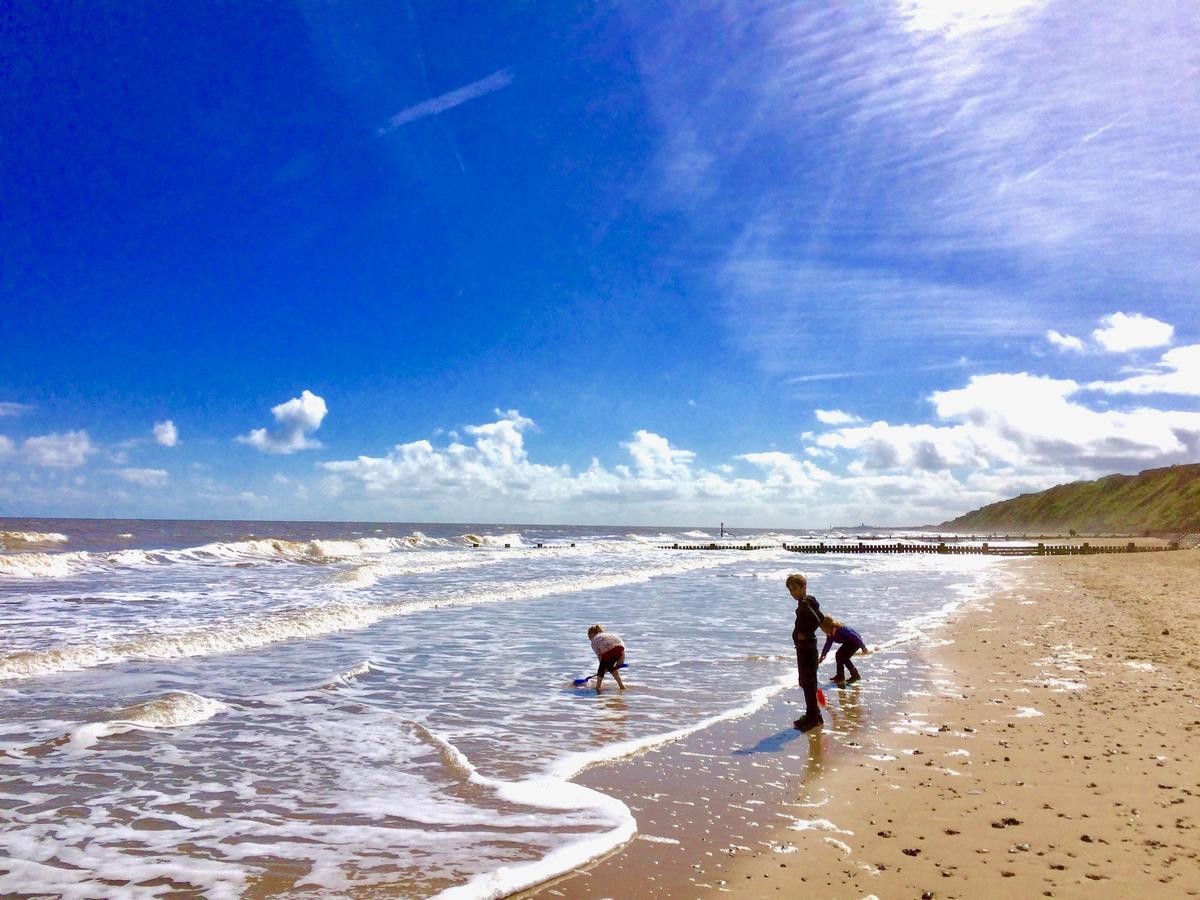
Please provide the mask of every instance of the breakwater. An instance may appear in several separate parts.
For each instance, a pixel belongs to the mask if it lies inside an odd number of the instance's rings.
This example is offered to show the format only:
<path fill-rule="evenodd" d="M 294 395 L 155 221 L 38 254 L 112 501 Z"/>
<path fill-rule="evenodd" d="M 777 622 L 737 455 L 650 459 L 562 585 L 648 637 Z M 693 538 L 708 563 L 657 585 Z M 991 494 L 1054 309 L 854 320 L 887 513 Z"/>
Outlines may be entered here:
<path fill-rule="evenodd" d="M 821 554 L 853 553 L 858 554 L 926 554 L 1021 556 L 1088 555 L 1092 554 L 1154 552 L 1180 549 L 1179 542 L 1150 546 L 1135 543 L 1095 545 L 1089 543 L 1067 544 L 994 545 L 987 542 L 968 544 L 917 542 L 874 543 L 862 542 L 827 542 L 784 544 L 733 543 L 729 542 L 687 543 L 672 542 L 656 545 L 661 549 L 711 551 L 746 551 L 780 549 L 798 553 Z"/>

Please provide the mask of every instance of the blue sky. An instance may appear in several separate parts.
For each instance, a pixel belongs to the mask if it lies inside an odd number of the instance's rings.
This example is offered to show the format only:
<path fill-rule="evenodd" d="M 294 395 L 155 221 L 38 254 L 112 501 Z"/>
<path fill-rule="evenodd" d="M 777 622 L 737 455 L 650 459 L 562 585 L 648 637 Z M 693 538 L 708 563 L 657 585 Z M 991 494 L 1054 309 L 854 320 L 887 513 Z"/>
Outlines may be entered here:
<path fill-rule="evenodd" d="M 1080 478 L 1200 460 L 1200 218 L 1200 10 L 1171 0 L 1138 10 L 1088 2 L 898 0 L 872 3 L 561 4 L 339 3 L 26 7 L 0 22 L 0 298 L 0 514 L 195 517 L 794 525 L 934 522 L 1010 495 Z"/>

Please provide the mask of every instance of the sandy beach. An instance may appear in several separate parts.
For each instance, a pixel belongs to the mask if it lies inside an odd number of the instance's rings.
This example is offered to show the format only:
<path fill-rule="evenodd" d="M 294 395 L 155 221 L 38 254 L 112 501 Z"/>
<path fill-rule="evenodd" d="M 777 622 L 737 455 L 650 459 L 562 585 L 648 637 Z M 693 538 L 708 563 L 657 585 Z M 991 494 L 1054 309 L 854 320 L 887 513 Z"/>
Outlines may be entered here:
<path fill-rule="evenodd" d="M 896 701 L 875 694 L 870 679 L 872 656 L 863 661 L 864 683 L 829 692 L 828 726 L 812 734 L 788 733 L 796 698 L 791 690 L 747 716 L 614 765 L 590 769 L 577 780 L 623 797 L 639 820 L 639 837 L 609 856 L 528 896 L 585 897 L 697 896 L 719 892 L 737 896 L 902 897 L 1124 897 L 1138 890 L 1179 897 L 1200 895 L 1200 649 L 1200 552 L 1178 552 L 1010 560 L 1000 564 L 1012 588 L 972 602 L 933 634 L 920 656 L 934 690 Z"/>

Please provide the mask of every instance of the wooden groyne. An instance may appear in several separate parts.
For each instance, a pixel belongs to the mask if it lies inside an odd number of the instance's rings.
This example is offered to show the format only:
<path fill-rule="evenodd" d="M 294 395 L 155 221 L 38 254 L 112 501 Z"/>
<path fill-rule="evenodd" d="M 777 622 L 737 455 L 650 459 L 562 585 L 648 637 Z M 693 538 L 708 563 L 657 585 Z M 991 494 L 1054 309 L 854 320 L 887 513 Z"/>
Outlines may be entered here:
<path fill-rule="evenodd" d="M 975 546 L 943 543 L 908 543 L 900 542 L 885 544 L 858 542 L 824 542 L 800 544 L 741 544 L 712 542 L 705 544 L 680 543 L 658 544 L 659 549 L 714 551 L 747 551 L 777 549 L 798 553 L 822 554 L 829 553 L 881 554 L 956 554 L 1010 556 L 1044 556 L 1155 552 L 1181 549 L 1178 542 L 1155 546 L 1141 546 L 1132 541 L 1125 545 L 1093 545 L 1089 543 L 1056 545 L 1043 543 L 1025 546 L 992 546 L 987 541 Z"/>

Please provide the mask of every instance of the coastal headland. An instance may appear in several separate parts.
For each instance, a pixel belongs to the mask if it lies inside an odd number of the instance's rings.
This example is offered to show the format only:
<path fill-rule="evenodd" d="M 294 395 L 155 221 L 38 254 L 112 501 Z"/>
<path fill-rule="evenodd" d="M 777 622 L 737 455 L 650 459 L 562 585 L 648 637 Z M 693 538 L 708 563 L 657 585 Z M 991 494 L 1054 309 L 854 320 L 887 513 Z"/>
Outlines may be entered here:
<path fill-rule="evenodd" d="M 625 799 L 639 821 L 639 836 L 606 858 L 524 895 L 574 898 L 699 896 L 720 893 L 749 897 L 1123 897 L 1146 891 L 1159 896 L 1200 897 L 1200 552 L 1029 558 L 998 561 L 999 589 L 969 603 L 933 631 L 920 653 L 921 676 L 931 689 L 888 696 L 872 687 L 868 656 L 862 684 L 829 692 L 826 728 L 805 736 L 786 731 L 797 701 L 788 690 L 754 713 L 624 761 L 588 770 L 577 780 Z"/>

